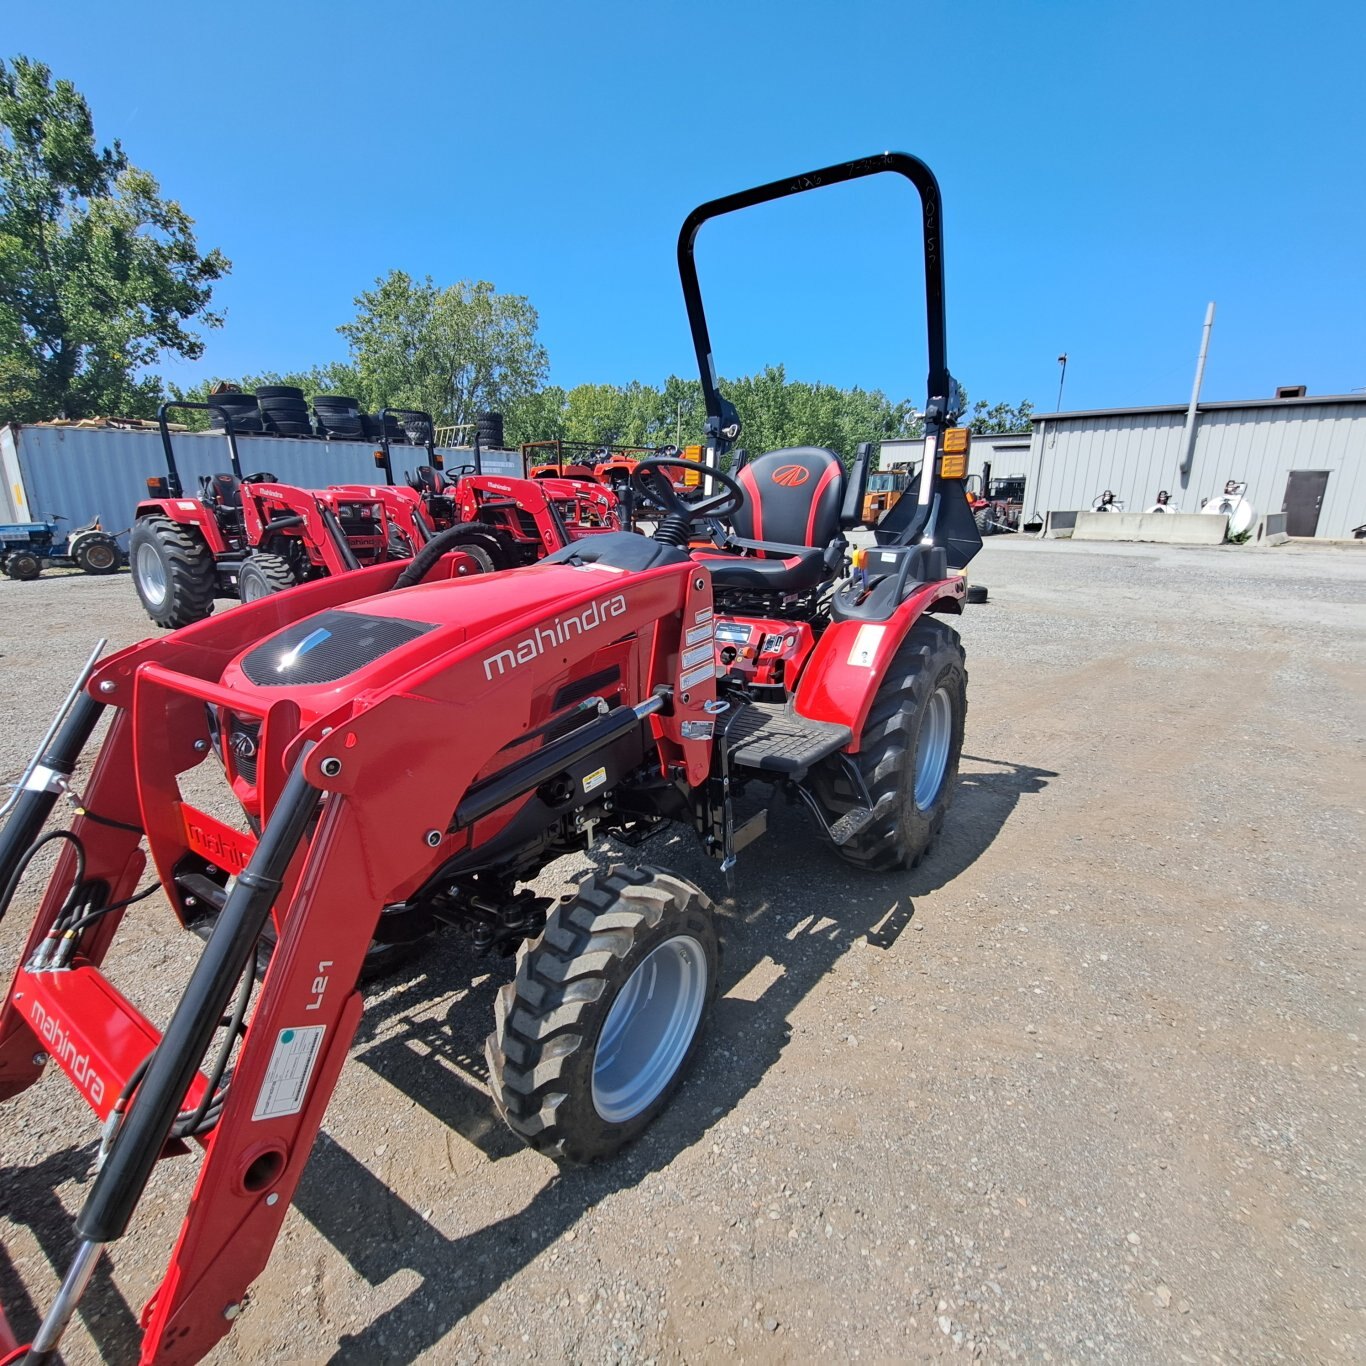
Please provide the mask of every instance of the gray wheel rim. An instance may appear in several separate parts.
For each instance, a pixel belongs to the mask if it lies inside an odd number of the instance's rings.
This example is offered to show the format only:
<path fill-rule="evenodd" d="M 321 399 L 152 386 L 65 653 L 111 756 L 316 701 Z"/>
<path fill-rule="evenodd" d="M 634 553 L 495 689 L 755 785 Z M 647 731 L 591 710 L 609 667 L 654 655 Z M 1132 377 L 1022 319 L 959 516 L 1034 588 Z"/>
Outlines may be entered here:
<path fill-rule="evenodd" d="M 155 545 L 149 543 L 140 546 L 137 553 L 136 566 L 138 580 L 148 601 L 154 605 L 160 605 L 167 597 L 167 580 L 160 556 Z"/>
<path fill-rule="evenodd" d="M 931 697 L 926 707 L 917 747 L 914 793 L 914 799 L 918 808 L 924 810 L 930 807 L 939 795 L 947 767 L 952 734 L 952 707 L 948 689 L 941 686 Z"/>
<path fill-rule="evenodd" d="M 243 574 L 239 576 L 238 588 L 240 601 L 245 602 L 255 601 L 269 595 L 269 589 L 254 575 Z"/>
<path fill-rule="evenodd" d="M 114 550 L 107 545 L 100 543 L 88 548 L 84 553 L 86 561 L 91 567 L 98 569 L 109 568 L 114 562 Z"/>
<path fill-rule="evenodd" d="M 678 1071 L 696 1034 L 708 990 L 708 963 L 701 944 L 692 936 L 678 935 L 657 946 L 633 972 L 616 997 L 604 1023 L 595 1053 L 592 1084 L 593 1104 L 599 1116 L 608 1123 L 625 1123 L 641 1113 L 659 1097 Z"/>

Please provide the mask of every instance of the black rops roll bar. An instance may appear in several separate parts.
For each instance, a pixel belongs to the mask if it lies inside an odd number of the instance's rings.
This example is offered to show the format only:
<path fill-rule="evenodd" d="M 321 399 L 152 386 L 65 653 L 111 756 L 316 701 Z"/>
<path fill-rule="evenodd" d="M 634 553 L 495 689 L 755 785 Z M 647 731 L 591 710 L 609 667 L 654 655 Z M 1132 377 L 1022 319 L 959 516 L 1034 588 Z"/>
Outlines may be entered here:
<path fill-rule="evenodd" d="M 379 414 L 381 450 L 376 453 L 376 464 L 384 471 L 386 484 L 394 484 L 390 452 L 390 444 L 387 419 L 391 416 L 398 418 L 418 418 L 426 423 L 427 434 L 426 447 L 429 465 L 440 470 L 444 461 L 436 454 L 434 442 L 434 424 L 430 414 L 422 410 L 412 410 L 384 407 Z"/>
<path fill-rule="evenodd" d="M 955 421 L 962 409 L 959 387 L 947 369 L 943 262 L 941 230 L 942 204 L 938 183 L 926 163 L 904 152 L 885 152 L 748 189 L 700 205 L 688 215 L 680 231 L 677 250 L 680 278 L 698 364 L 707 416 L 705 429 L 709 461 L 716 462 L 740 436 L 741 424 L 735 408 L 720 392 L 694 257 L 695 240 L 702 225 L 710 219 L 789 196 L 882 173 L 896 173 L 911 181 L 921 196 L 929 366 L 924 418 L 929 452 L 936 448 L 938 432 Z M 898 541 L 916 540 L 932 518 L 932 497 L 937 461 L 927 457 L 914 515 L 903 517 L 908 524 L 895 529 Z"/>
<path fill-rule="evenodd" d="M 159 405 L 157 417 L 168 473 L 168 488 L 171 497 L 179 498 L 184 496 L 167 421 L 167 413 L 173 409 L 215 412 L 222 416 L 229 450 L 230 468 L 233 475 L 240 482 L 243 476 L 230 409 L 214 402 L 168 401 Z"/>

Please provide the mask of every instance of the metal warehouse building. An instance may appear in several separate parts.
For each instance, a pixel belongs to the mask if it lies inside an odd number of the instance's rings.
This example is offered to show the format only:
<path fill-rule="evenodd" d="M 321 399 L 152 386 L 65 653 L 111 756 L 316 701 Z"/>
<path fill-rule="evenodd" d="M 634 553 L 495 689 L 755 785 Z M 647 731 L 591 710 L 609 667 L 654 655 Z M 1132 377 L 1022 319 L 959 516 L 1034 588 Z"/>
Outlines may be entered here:
<path fill-rule="evenodd" d="M 1112 491 L 1128 511 L 1144 511 L 1166 489 L 1181 512 L 1198 512 L 1203 501 L 1222 492 L 1230 479 L 1247 485 L 1246 495 L 1260 514 L 1286 512 L 1289 535 L 1345 538 L 1366 521 L 1366 394 L 1198 403 L 1189 475 L 1182 475 L 1187 405 L 1046 414 L 1033 417 L 1024 507 L 1027 522 L 1053 512 L 1087 510 L 1106 489 Z"/>

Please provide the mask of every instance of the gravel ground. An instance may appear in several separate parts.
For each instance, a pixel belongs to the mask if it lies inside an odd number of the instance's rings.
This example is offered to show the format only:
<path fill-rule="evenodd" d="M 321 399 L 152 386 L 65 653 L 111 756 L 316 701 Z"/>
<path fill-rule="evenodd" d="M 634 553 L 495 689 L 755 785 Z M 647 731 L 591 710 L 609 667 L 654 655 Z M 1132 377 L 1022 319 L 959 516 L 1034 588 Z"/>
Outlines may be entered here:
<path fill-rule="evenodd" d="M 686 837 L 659 835 L 642 855 L 696 880 L 721 904 L 725 937 L 724 991 L 697 1069 L 652 1133 L 610 1164 L 562 1173 L 506 1134 L 487 1099 L 480 1053 L 501 973 L 473 976 L 459 938 L 443 938 L 407 976 L 378 985 L 273 1261 L 213 1362 L 545 1360 L 586 1362 L 970 1356 L 1086 1361 L 1361 1360 L 1366 1351 L 1361 1063 L 1366 553 L 1314 548 L 1191 551 L 995 539 L 973 566 L 992 599 L 962 618 L 972 685 L 963 775 L 943 841 L 915 873 L 862 876 L 822 852 L 797 814 L 744 854 L 734 897 Z M 94 1124 L 63 1079 L 50 1074 L 0 1115 L 0 1289 L 21 1331 L 51 1299 L 87 1178 Z M 0 779 L 14 778 L 96 633 L 122 645 L 146 633 L 129 581 L 50 575 L 31 585 L 0 580 L 0 663 L 5 703 Z M 69 1363 L 132 1360 L 135 1316 L 161 1273 L 193 1172 L 185 1162 L 162 1164 L 130 1235 L 112 1250 L 66 1342 Z M 114 975 L 163 1021 L 198 947 L 151 901 L 127 921 Z M 0 962 L 11 963 L 37 894 L 28 888 L 0 930 Z M 585 857 L 550 869 L 558 886 L 592 866 Z"/>

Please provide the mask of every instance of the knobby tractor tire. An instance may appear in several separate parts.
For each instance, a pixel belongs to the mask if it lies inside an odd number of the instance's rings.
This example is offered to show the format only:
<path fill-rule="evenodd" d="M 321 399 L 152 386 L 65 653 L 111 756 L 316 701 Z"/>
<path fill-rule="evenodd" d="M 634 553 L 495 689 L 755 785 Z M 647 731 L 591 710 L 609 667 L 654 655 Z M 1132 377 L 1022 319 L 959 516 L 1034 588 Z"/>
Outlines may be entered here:
<path fill-rule="evenodd" d="M 212 552 L 196 531 L 173 522 L 167 517 L 155 515 L 136 520 L 131 531 L 129 557 L 134 586 L 148 614 L 156 624 L 171 629 L 177 629 L 208 617 L 213 611 L 216 582 L 216 573 Z"/>
<path fill-rule="evenodd" d="M 567 1162 L 582 1163 L 610 1155 L 639 1135 L 663 1108 L 695 1054 L 717 988 L 719 951 L 710 900 L 694 885 L 658 869 L 617 867 L 595 876 L 553 910 L 539 939 L 521 946 L 515 980 L 500 990 L 495 1006 L 495 1028 L 485 1045 L 493 1101 L 512 1130 L 535 1150 Z"/>
<path fill-rule="evenodd" d="M 118 572 L 121 561 L 121 553 L 114 537 L 104 532 L 91 531 L 76 539 L 70 550 L 70 556 L 74 564 L 87 575 L 105 575 Z"/>
<path fill-rule="evenodd" d="M 243 564 L 238 576 L 238 597 L 243 602 L 252 602 L 296 586 L 298 581 L 288 560 L 278 555 L 266 552 L 256 552 Z"/>
<path fill-rule="evenodd" d="M 873 702 L 855 759 L 870 790 L 877 818 L 838 850 L 846 860 L 871 872 L 914 867 L 923 858 L 940 832 L 955 789 L 964 731 L 967 677 L 963 647 L 956 631 L 937 619 L 926 617 L 917 622 L 894 657 Z"/>
<path fill-rule="evenodd" d="M 5 572 L 12 579 L 19 581 L 33 581 L 41 575 L 42 561 L 37 555 L 27 551 L 17 551 L 9 554 L 5 562 Z"/>
<path fill-rule="evenodd" d="M 982 535 L 994 534 L 996 529 L 994 518 L 989 510 L 984 509 L 977 512 L 974 517 L 975 526 Z"/>

